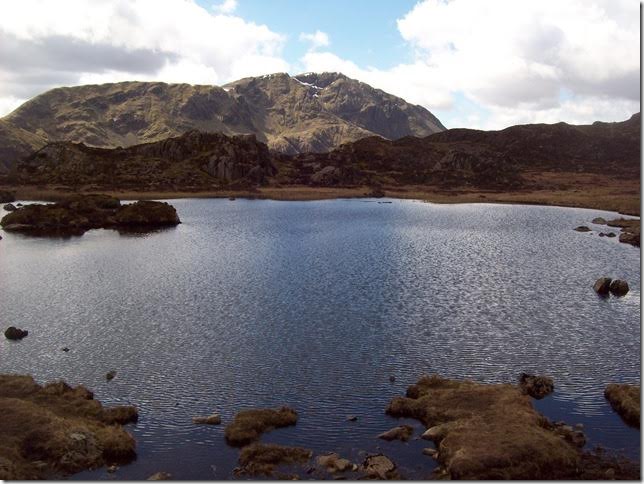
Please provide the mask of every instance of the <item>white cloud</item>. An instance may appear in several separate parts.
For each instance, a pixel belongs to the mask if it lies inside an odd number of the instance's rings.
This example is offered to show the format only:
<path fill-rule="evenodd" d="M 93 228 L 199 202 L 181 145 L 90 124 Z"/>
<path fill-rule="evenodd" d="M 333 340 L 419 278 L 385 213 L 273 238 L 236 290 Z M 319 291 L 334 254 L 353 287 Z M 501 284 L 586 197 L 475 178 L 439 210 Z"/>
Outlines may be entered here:
<path fill-rule="evenodd" d="M 639 4 L 630 0 L 543 0 L 536 2 L 509 0 L 423 0 L 397 22 L 400 34 L 413 51 L 415 61 L 384 70 L 360 66 L 327 52 L 309 52 L 301 59 L 306 70 L 343 70 L 347 74 L 429 108 L 460 126 L 498 128 L 522 122 L 620 120 L 639 110 Z M 475 114 L 458 106 L 464 99 L 479 112 Z"/>
<path fill-rule="evenodd" d="M 236 10 L 237 6 L 237 0 L 225 0 L 220 4 L 214 5 L 213 10 L 219 13 L 224 14 L 231 14 Z"/>
<path fill-rule="evenodd" d="M 4 6 L 0 18 L 0 109 L 0 116 L 7 113 L 7 106 L 15 106 L 15 99 L 24 100 L 47 89 L 62 85 L 73 85 L 91 82 L 110 82 L 129 79 L 216 84 L 236 79 L 240 74 L 255 75 L 288 70 L 290 65 L 281 57 L 285 37 L 268 28 L 229 14 L 235 5 L 229 0 L 222 4 L 218 14 L 212 14 L 191 0 L 164 0 L 162 7 L 154 0 L 22 0 Z"/>
<path fill-rule="evenodd" d="M 315 30 L 317 31 L 313 33 L 301 33 L 299 37 L 299 41 L 310 42 L 312 51 L 321 47 L 327 47 L 331 44 L 328 36 L 326 33 L 319 30 Z"/>

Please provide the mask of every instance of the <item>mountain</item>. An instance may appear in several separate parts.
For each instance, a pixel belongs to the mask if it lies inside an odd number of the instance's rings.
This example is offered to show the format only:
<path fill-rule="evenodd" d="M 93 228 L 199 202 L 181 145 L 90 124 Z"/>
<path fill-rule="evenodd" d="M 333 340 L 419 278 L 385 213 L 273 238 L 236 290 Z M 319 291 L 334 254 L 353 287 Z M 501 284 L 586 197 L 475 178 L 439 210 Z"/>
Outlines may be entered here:
<path fill-rule="evenodd" d="M 86 145 L 105 148 L 124 147 L 179 136 L 190 130 L 236 134 L 253 134 L 271 149 L 284 153 L 323 152 L 364 137 L 378 135 L 393 139 L 408 135 L 423 136 L 446 129 L 428 110 L 338 73 L 306 74 L 291 76 L 283 73 L 242 79 L 222 86 L 168 84 L 157 82 L 130 82 L 57 88 L 35 97 L 0 120 L 4 128 L 0 128 L 0 163 L 9 166 L 35 147 L 40 149 L 46 142 L 61 141 L 81 142 Z"/>
<path fill-rule="evenodd" d="M 92 147 L 70 142 L 51 143 L 15 166 L 9 179 L 16 185 L 61 185 L 72 189 L 160 191 L 186 191 L 252 188 L 259 185 L 285 186 L 292 185 L 353 187 L 360 186 L 425 186 L 443 189 L 466 188 L 507 191 L 543 189 L 530 175 L 548 173 L 557 175 L 544 183 L 559 184 L 589 174 L 623 180 L 639 180 L 640 160 L 640 113 L 623 122 L 574 126 L 563 123 L 514 126 L 500 131 L 453 129 L 423 137 L 405 137 L 391 141 L 375 135 L 345 144 L 329 152 L 289 154 L 272 152 L 253 135 L 228 136 L 221 134 L 192 131 L 170 139 L 124 148 L 109 149 Z"/>

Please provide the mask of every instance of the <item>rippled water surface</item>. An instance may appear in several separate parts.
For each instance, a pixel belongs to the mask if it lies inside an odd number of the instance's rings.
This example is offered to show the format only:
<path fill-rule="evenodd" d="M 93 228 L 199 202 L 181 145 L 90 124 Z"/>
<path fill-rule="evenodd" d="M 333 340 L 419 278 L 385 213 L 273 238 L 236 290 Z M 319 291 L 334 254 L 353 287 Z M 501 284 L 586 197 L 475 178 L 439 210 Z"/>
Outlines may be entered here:
<path fill-rule="evenodd" d="M 209 479 L 230 477 L 239 452 L 224 444 L 223 427 L 193 426 L 191 417 L 218 411 L 227 423 L 239 409 L 258 406 L 291 405 L 301 414 L 297 426 L 268 433 L 262 440 L 310 447 L 317 452 L 337 451 L 359 460 L 362 452 L 382 451 L 399 461 L 407 477 L 426 477 L 434 467 L 432 460 L 419 454 L 427 441 L 385 443 L 373 437 L 399 422 L 384 415 L 385 404 L 425 372 L 492 382 L 513 382 L 522 370 L 553 375 L 557 392 L 536 405 L 547 416 L 585 425 L 590 447 L 598 443 L 633 457 L 639 456 L 639 431 L 626 427 L 603 399 L 603 388 L 607 382 L 640 383 L 640 251 L 634 247 L 571 229 L 597 216 L 614 217 L 611 213 L 583 209 L 482 204 L 440 205 L 411 201 L 342 200 L 313 202 L 174 200 L 183 225 L 144 236 L 97 230 L 69 239 L 43 239 L 0 232 L 0 323 L 29 329 L 29 337 L 18 343 L 0 341 L 0 372 L 32 373 L 39 382 L 62 378 L 73 384 L 84 383 L 105 404 L 132 402 L 140 409 L 140 421 L 130 429 L 137 439 L 139 459 L 110 476 L 103 470 L 78 475 L 83 478 L 142 478 L 163 469 L 178 478 Z M 592 290 L 594 280 L 604 275 L 627 279 L 632 289 L 625 298 L 600 299 Z M 105 382 L 106 371 L 117 370 L 114 381 Z M 358 422 L 345 422 L 346 415 L 357 415 Z"/>

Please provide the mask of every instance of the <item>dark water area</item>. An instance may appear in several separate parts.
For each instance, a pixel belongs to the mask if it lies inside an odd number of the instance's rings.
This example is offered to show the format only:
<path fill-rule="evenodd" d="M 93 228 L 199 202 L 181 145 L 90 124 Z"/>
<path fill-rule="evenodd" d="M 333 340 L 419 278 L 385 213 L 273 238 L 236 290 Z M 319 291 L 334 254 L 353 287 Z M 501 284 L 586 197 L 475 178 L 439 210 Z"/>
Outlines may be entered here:
<path fill-rule="evenodd" d="M 310 447 L 316 454 L 331 450 L 360 463 L 365 453 L 383 452 L 398 463 L 404 478 L 428 478 L 435 463 L 420 450 L 433 444 L 420 440 L 387 443 L 374 436 L 404 421 L 423 431 L 420 422 L 394 419 L 383 414 L 387 404 L 423 373 L 488 382 L 515 382 L 522 371 L 553 375 L 557 392 L 534 405 L 551 419 L 584 424 L 589 448 L 598 445 L 639 460 L 640 431 L 626 426 L 603 398 L 604 385 L 611 382 L 640 383 L 640 250 L 612 239 L 571 230 L 581 224 L 606 231 L 589 223 L 594 217 L 615 218 L 616 213 L 570 208 L 484 204 L 439 205 L 413 201 L 340 200 L 307 202 L 235 200 L 172 200 L 183 222 L 178 227 L 149 234 L 123 234 L 99 229 L 66 239 L 39 238 L 0 232 L 0 323 L 29 329 L 29 336 L 19 343 L 0 341 L 0 373 L 30 373 L 41 383 L 55 379 L 88 386 L 105 405 L 130 403 L 139 407 L 140 421 L 128 428 L 137 439 L 138 460 L 109 475 L 104 468 L 74 476 L 83 479 L 142 479 L 157 471 L 168 471 L 177 479 L 231 479 L 239 451 L 226 445 L 222 426 L 195 426 L 191 417 L 219 412 L 226 424 L 243 408 L 290 405 L 300 413 L 297 426 L 266 433 L 261 441 Z M 626 279 L 632 290 L 623 298 L 598 298 L 591 286 L 600 276 Z M 107 383 L 105 373 L 115 369 L 117 378 Z M 346 422 L 347 415 L 357 415 L 357 422 Z"/>

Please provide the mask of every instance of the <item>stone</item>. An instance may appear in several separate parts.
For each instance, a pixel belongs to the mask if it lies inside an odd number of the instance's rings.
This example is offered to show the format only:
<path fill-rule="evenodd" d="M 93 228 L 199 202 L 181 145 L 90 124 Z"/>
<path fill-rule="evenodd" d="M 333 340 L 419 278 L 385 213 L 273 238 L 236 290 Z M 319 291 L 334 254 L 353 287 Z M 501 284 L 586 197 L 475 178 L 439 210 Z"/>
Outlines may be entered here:
<path fill-rule="evenodd" d="M 354 415 L 351 415 L 346 418 L 346 421 L 354 422 L 358 420 L 358 417 Z"/>
<path fill-rule="evenodd" d="M 616 234 L 613 232 L 608 232 L 607 234 L 606 232 L 606 237 L 612 238 L 616 237 Z"/>
<path fill-rule="evenodd" d="M 629 286 L 627 282 L 623 280 L 613 280 L 610 284 L 610 291 L 613 296 L 620 297 L 626 295 L 629 291 Z"/>
<path fill-rule="evenodd" d="M 116 371 L 109 371 L 106 375 L 106 379 L 107 381 L 111 381 L 116 375 Z"/>
<path fill-rule="evenodd" d="M 601 217 L 597 217 L 592 220 L 592 222 L 593 224 L 604 225 L 608 222 L 603 218 Z"/>
<path fill-rule="evenodd" d="M 589 227 L 585 226 L 579 226 L 574 229 L 574 230 L 578 232 L 590 232 L 591 230 Z"/>
<path fill-rule="evenodd" d="M 10 326 L 10 327 L 6 329 L 4 334 L 7 339 L 12 340 L 20 340 L 27 336 L 28 335 L 28 331 L 17 328 L 16 327 Z"/>
<path fill-rule="evenodd" d="M 435 441 L 442 439 L 447 432 L 449 428 L 449 423 L 438 425 L 428 428 L 421 436 L 422 439 Z"/>
<path fill-rule="evenodd" d="M 368 455 L 362 466 L 364 471 L 369 477 L 383 479 L 396 479 L 398 476 L 396 472 L 396 464 L 383 454 Z"/>
<path fill-rule="evenodd" d="M 422 452 L 425 455 L 433 458 L 436 459 L 438 458 L 438 452 L 436 449 L 432 448 L 424 448 Z"/>
<path fill-rule="evenodd" d="M 168 480 L 172 479 L 172 475 L 170 473 L 164 472 L 158 472 L 148 477 L 147 480 Z"/>
<path fill-rule="evenodd" d="M 209 416 L 205 417 L 193 417 L 192 421 L 196 424 L 217 425 L 221 424 L 222 420 L 220 415 L 218 413 L 214 413 Z"/>
<path fill-rule="evenodd" d="M 17 210 L 17 207 L 14 205 L 10 203 L 4 205 L 3 208 L 6 211 L 13 211 Z"/>
<path fill-rule="evenodd" d="M 596 293 L 604 296 L 608 294 L 609 292 L 612 280 L 611 278 L 603 277 L 597 280 L 594 284 L 593 288 Z"/>
<path fill-rule="evenodd" d="M 378 438 L 388 441 L 399 440 L 407 442 L 411 436 L 413 432 L 413 428 L 409 425 L 403 425 L 391 429 L 378 435 Z"/>

